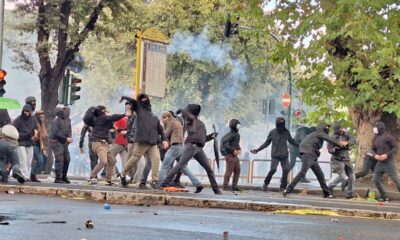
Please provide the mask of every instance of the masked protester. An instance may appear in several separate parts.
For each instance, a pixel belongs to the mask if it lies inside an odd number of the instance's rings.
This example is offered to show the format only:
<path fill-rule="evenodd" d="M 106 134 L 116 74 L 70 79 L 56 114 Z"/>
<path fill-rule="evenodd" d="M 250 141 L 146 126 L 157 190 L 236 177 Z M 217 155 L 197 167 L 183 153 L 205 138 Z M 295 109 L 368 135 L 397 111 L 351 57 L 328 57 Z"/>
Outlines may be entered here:
<path fill-rule="evenodd" d="M 160 172 L 160 184 L 164 180 L 166 175 L 172 168 L 173 164 L 175 160 L 180 158 L 183 150 L 183 144 L 184 140 L 183 131 L 183 127 L 179 121 L 175 118 L 173 116 L 170 112 L 164 112 L 162 115 L 161 120 L 163 124 L 164 133 L 169 142 L 170 146 L 164 156 Z M 193 185 L 197 188 L 203 187 L 201 183 L 192 173 L 187 166 L 184 166 L 182 171 L 191 181 Z"/>
<path fill-rule="evenodd" d="M 229 125 L 230 131 L 222 137 L 221 142 L 221 154 L 225 157 L 226 165 L 226 170 L 224 176 L 223 186 L 223 190 L 228 190 L 229 180 L 233 172 L 232 187 L 232 191 L 239 191 L 238 184 L 239 179 L 240 175 L 240 162 L 238 157 L 241 153 L 239 127 L 240 129 L 240 121 L 236 119 L 230 119 Z"/>
<path fill-rule="evenodd" d="M 295 133 L 295 136 L 293 137 L 296 142 L 300 144 L 305 138 L 306 136 L 312 132 L 313 132 L 317 129 L 315 127 L 311 127 L 302 126 L 298 127 Z M 289 145 L 289 171 L 291 171 L 294 167 L 296 164 L 297 157 L 298 158 L 300 158 L 299 150 L 299 146 Z M 299 181 L 302 183 L 310 183 L 310 181 L 305 178 L 304 178 Z"/>
<path fill-rule="evenodd" d="M 1 128 L 0 133 L 0 172 L 1 182 L 7 182 L 9 173 L 8 168 L 9 163 L 11 163 L 13 173 L 12 175 L 19 183 L 24 184 L 25 180 L 20 170 L 18 157 L 17 150 L 19 135 L 18 131 L 14 126 L 10 125 L 6 125 Z"/>
<path fill-rule="evenodd" d="M 30 178 L 31 169 L 31 165 L 33 157 L 33 138 L 38 138 L 38 123 L 35 117 L 32 116 L 32 109 L 30 105 L 24 105 L 21 115 L 14 120 L 13 124 L 19 133 L 18 145 L 18 156 L 21 170 L 22 174 L 26 179 Z"/>
<path fill-rule="evenodd" d="M 38 135 L 36 138 L 32 138 L 33 140 L 33 145 L 35 162 L 32 165 L 32 167 L 30 179 L 32 182 L 41 182 L 37 179 L 36 175 L 40 173 L 41 173 L 44 163 L 44 158 L 47 153 L 46 145 L 45 143 L 48 136 L 47 130 L 44 123 L 44 112 L 42 111 L 37 111 L 34 115 L 38 123 L 39 128 L 37 129 L 39 130 Z"/>
<path fill-rule="evenodd" d="M 31 106 L 32 110 L 32 113 L 33 115 L 36 109 L 36 98 L 32 96 L 28 96 L 30 97 L 26 97 L 25 100 L 25 104 L 27 104 Z"/>
<path fill-rule="evenodd" d="M 103 169 L 107 164 L 106 177 L 107 185 L 112 185 L 112 175 L 115 169 L 116 162 L 109 151 L 110 145 L 109 131 L 113 123 L 125 117 L 127 114 L 119 114 L 107 115 L 107 110 L 105 106 L 99 105 L 94 112 L 95 117 L 94 124 L 92 128 L 92 138 L 93 136 L 92 148 L 93 152 L 98 156 L 99 162 L 90 174 L 89 183 L 93 184 L 97 184 L 97 176 L 101 169 Z"/>
<path fill-rule="evenodd" d="M 274 174 L 276 173 L 278 164 L 280 163 L 282 168 L 282 175 L 280 189 L 282 191 L 286 188 L 287 184 L 287 177 L 289 172 L 288 149 L 287 142 L 295 146 L 298 146 L 298 144 L 291 136 L 290 132 L 285 126 L 285 119 L 279 116 L 276 120 L 276 128 L 270 131 L 266 141 L 258 148 L 250 151 L 255 154 L 267 147 L 272 143 L 271 158 L 271 163 L 270 170 L 264 181 L 263 190 L 266 191 L 270 182 Z"/>
<path fill-rule="evenodd" d="M 349 199 L 353 197 L 353 191 L 355 183 L 355 179 L 353 167 L 350 157 L 349 152 L 351 146 L 355 144 L 354 138 L 351 138 L 347 132 L 346 129 L 341 127 L 340 123 L 336 123 L 334 126 L 334 132 L 332 138 L 339 142 L 348 142 L 348 145 L 342 148 L 341 147 L 337 147 L 330 143 L 328 145 L 328 151 L 331 155 L 331 163 L 332 177 L 328 182 L 328 186 L 331 190 L 340 183 L 342 184 L 342 191 L 346 190 L 345 198 Z"/>
<path fill-rule="evenodd" d="M 190 159 L 194 158 L 206 171 L 212 188 L 215 194 L 222 194 L 220 190 L 216 181 L 214 173 L 209 163 L 208 159 L 203 150 L 205 143 L 215 138 L 218 135 L 215 133 L 207 135 L 206 130 L 204 123 L 200 120 L 198 118 L 201 110 L 201 106 L 196 104 L 188 104 L 188 106 L 184 109 L 177 111 L 177 115 L 181 113 L 185 123 L 185 130 L 187 134 L 182 155 L 178 163 L 168 174 L 160 186 L 163 187 L 167 187 L 178 172 L 182 170 L 186 166 Z M 199 185 L 196 189 L 195 193 L 200 193 L 204 187 Z"/>
<path fill-rule="evenodd" d="M 323 123 L 318 126 L 316 131 L 308 135 L 301 143 L 299 147 L 300 153 L 300 157 L 302 161 L 302 165 L 301 170 L 295 177 L 288 187 L 283 192 L 284 198 L 289 193 L 291 193 L 297 184 L 306 174 L 310 167 L 316 176 L 323 191 L 323 196 L 327 198 L 332 198 L 334 197 L 331 192 L 326 183 L 323 171 L 317 161 L 320 155 L 320 149 L 322 148 L 324 141 L 326 141 L 331 144 L 338 147 L 344 147 L 349 144 L 346 142 L 338 142 L 334 139 L 329 136 L 330 125 Z"/>
<path fill-rule="evenodd" d="M 160 153 L 156 144 L 161 140 L 164 149 L 168 148 L 168 142 L 167 142 L 161 125 L 158 118 L 152 113 L 150 99 L 146 94 L 139 94 L 138 98 L 137 100 L 127 97 L 121 97 L 120 101 L 126 100 L 131 103 L 136 114 L 136 119 L 133 127 L 135 128 L 133 140 L 134 144 L 133 149 L 133 153 L 131 157 L 128 161 L 121 174 L 121 183 L 123 187 L 127 187 L 128 183 L 126 177 L 137 163 L 143 155 L 147 153 L 150 160 L 151 160 L 152 176 L 152 180 L 151 184 L 152 188 L 157 188 L 158 184 L 160 159 Z"/>
<path fill-rule="evenodd" d="M 397 149 L 397 143 L 394 137 L 385 131 L 385 124 L 382 122 L 377 122 L 374 129 L 375 136 L 372 141 L 372 150 L 375 155 L 373 156 L 377 161 L 374 171 L 374 181 L 377 188 L 380 194 L 379 201 L 389 201 L 385 191 L 382 184 L 382 176 L 386 173 L 391 179 L 395 184 L 400 193 L 400 181 L 399 177 L 397 173 L 396 166 L 394 159 L 394 155 Z"/>
<path fill-rule="evenodd" d="M 56 108 L 56 118 L 52 122 L 50 134 L 50 140 L 51 148 L 54 154 L 55 162 L 55 179 L 54 183 L 70 184 L 70 182 L 67 176 L 70 160 L 70 156 L 68 146 L 72 141 L 71 134 L 71 127 L 68 122 L 65 116 L 65 110 L 62 108 Z"/>

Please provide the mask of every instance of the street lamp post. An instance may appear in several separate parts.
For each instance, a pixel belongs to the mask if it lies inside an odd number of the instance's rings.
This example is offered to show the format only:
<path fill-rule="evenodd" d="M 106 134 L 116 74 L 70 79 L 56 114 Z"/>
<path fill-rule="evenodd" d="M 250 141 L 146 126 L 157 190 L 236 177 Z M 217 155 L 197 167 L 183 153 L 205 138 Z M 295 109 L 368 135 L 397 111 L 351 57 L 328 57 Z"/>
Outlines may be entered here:
<path fill-rule="evenodd" d="M 292 97 L 292 75 L 290 65 L 288 59 L 286 58 L 287 69 L 288 73 L 288 81 L 287 90 L 290 97 L 291 99 Z M 287 120 L 289 131 L 291 131 L 291 121 L 292 109 L 291 105 L 293 104 L 289 104 L 287 113 L 288 115 Z M 267 33 L 275 40 L 279 43 L 281 42 L 279 38 L 277 36 L 270 32 Z"/>
<path fill-rule="evenodd" d="M 2 65 L 3 51 L 3 42 L 4 24 L 4 12 L 5 0 L 0 0 L 0 69 L 2 69 Z"/>

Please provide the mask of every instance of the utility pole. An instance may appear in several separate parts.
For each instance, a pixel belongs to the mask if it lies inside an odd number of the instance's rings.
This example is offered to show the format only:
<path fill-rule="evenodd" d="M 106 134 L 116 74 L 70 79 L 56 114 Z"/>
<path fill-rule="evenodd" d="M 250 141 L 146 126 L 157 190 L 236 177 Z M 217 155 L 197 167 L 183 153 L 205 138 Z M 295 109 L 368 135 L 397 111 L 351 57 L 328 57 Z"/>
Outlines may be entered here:
<path fill-rule="evenodd" d="M 3 44 L 4 26 L 4 12 L 5 0 L 0 0 L 0 69 L 2 69 L 3 50 Z"/>

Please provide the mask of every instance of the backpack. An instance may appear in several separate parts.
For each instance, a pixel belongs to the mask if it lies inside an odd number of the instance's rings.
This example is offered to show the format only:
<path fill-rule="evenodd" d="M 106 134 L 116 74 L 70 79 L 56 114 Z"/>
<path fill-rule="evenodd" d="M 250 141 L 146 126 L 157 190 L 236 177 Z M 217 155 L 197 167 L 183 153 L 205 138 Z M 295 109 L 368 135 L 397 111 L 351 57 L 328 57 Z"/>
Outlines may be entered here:
<path fill-rule="evenodd" d="M 93 127 L 94 126 L 96 117 L 95 114 L 96 107 L 93 106 L 88 109 L 87 110 L 84 115 L 83 118 L 83 122 L 87 125 L 91 127 Z"/>

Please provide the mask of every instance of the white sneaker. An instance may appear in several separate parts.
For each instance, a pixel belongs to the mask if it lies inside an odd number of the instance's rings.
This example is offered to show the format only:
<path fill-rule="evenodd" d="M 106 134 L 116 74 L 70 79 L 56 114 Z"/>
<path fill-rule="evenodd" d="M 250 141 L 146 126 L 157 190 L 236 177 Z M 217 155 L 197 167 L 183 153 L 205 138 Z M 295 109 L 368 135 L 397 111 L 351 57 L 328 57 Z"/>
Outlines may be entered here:
<path fill-rule="evenodd" d="M 95 178 L 90 178 L 87 180 L 90 184 L 94 185 L 97 184 L 97 179 Z"/>

